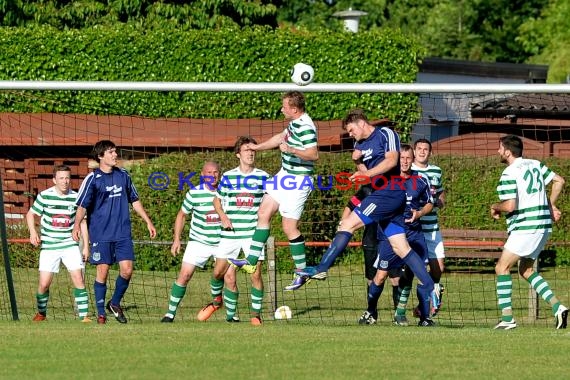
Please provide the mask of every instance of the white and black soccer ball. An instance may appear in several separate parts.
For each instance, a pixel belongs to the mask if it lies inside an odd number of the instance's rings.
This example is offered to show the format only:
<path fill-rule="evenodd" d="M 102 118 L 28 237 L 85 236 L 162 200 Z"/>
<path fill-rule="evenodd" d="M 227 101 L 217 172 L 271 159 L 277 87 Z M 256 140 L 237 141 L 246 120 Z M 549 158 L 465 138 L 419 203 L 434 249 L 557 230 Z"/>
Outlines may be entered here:
<path fill-rule="evenodd" d="M 291 80 L 296 84 L 300 86 L 304 86 L 310 84 L 314 79 L 314 71 L 313 67 L 307 64 L 303 63 L 298 63 L 294 65 L 294 66 L 291 72 Z"/>

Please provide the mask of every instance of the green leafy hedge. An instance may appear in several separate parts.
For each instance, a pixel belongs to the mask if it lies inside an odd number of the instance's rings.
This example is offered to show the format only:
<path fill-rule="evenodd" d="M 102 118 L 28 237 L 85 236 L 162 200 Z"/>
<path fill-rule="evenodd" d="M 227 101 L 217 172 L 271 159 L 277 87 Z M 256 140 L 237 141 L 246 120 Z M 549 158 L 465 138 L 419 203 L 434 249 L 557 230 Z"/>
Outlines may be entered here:
<path fill-rule="evenodd" d="M 265 28 L 180 31 L 174 28 L 146 30 L 134 25 L 117 25 L 110 27 L 96 27 L 89 29 L 60 31 L 49 27 L 19 28 L 0 28 L 0 80 L 55 80 L 134 81 L 225 82 L 290 82 L 290 70 L 297 61 L 310 64 L 315 68 L 317 82 L 390 83 L 413 82 L 416 77 L 418 60 L 421 53 L 419 46 L 399 32 L 389 30 L 357 33 L 307 32 Z M 250 118 L 276 119 L 280 117 L 280 109 L 275 104 L 274 95 L 266 93 L 136 92 L 61 91 L 57 92 L 36 92 L 23 98 L 20 93 L 3 93 L 0 97 L 0 111 L 35 112 L 85 113 L 163 117 Z M 409 127 L 418 117 L 416 94 L 398 94 L 310 93 L 311 116 L 316 120 L 340 120 L 350 108 L 359 107 L 368 110 L 372 118 L 388 117 Z"/>

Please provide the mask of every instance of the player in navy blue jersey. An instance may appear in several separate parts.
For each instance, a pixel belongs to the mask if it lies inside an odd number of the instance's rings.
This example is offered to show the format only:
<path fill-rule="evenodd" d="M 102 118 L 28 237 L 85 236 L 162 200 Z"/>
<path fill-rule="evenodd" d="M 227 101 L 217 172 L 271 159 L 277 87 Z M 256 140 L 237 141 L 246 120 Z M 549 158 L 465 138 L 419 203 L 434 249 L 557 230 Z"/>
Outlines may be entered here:
<path fill-rule="evenodd" d="M 433 210 L 433 199 L 431 195 L 429 180 L 410 169 L 414 158 L 413 149 L 409 144 L 401 145 L 400 154 L 400 174 L 405 181 L 406 195 L 406 208 L 404 214 L 407 240 L 415 252 L 427 263 L 428 253 L 427 247 L 419 219 Z M 359 320 L 359 324 L 374 324 L 378 318 L 377 309 L 378 300 L 384 288 L 384 283 L 390 272 L 394 270 L 402 274 L 399 285 L 403 292 L 409 293 L 413 277 L 403 260 L 395 254 L 389 242 L 382 231 L 378 231 L 379 246 L 378 255 L 374 265 L 378 270 L 369 288 L 367 297 L 368 307 Z M 420 302 L 420 311 L 422 315 L 420 326 L 433 326 L 430 316 L 429 302 Z M 405 314 L 399 315 L 395 313 L 394 322 L 398 325 L 407 325 Z M 400 308 L 405 309 L 405 305 L 401 305 Z M 421 300 L 419 293 L 417 297 Z"/>
<path fill-rule="evenodd" d="M 94 284 L 95 299 L 98 315 L 97 323 L 106 324 L 105 300 L 107 288 L 107 279 L 110 266 L 115 263 L 119 263 L 119 274 L 116 279 L 115 290 L 111 299 L 106 305 L 107 310 L 111 312 L 120 323 L 128 323 L 120 304 L 122 299 L 128 287 L 132 275 L 134 258 L 134 250 L 131 231 L 131 224 L 129 203 L 135 212 L 146 222 L 151 238 L 155 238 L 156 231 L 141 202 L 138 194 L 129 174 L 123 169 L 117 167 L 117 155 L 115 143 L 108 140 L 103 140 L 96 143 L 92 152 L 93 158 L 99 163 L 99 167 L 87 176 L 83 181 L 78 194 L 76 203 L 78 207 L 76 217 L 76 223 L 73 230 L 73 236 L 76 241 L 80 238 L 79 223 L 87 215 L 91 251 L 90 262 L 98 267 Z"/>
<path fill-rule="evenodd" d="M 398 134 L 386 127 L 376 128 L 369 123 L 366 116 L 362 110 L 353 110 L 343 119 L 343 128 L 357 141 L 354 148 L 362 152 L 362 162 L 367 170 L 358 169 L 349 179 L 354 180 L 362 180 L 362 178 L 370 178 L 371 184 L 375 191 L 364 199 L 357 208 L 342 220 L 338 230 L 331 244 L 316 267 L 308 267 L 302 270 L 295 270 L 299 276 L 305 276 L 312 279 L 326 279 L 326 273 L 340 253 L 344 251 L 356 230 L 369 223 L 378 223 L 379 227 L 388 239 L 394 251 L 406 264 L 418 278 L 420 282 L 419 290 L 422 301 L 428 302 L 434 285 L 426 269 L 423 261 L 411 248 L 406 239 L 404 217 L 404 213 L 406 205 L 406 195 L 404 183 L 400 176 L 399 153 L 400 143 Z"/>

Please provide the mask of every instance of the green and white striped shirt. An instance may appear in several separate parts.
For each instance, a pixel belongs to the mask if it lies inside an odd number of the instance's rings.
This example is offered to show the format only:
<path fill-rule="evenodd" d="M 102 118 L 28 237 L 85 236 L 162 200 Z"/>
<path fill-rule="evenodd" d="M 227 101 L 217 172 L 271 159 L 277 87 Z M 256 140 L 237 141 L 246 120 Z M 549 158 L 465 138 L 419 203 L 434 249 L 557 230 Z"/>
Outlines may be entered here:
<path fill-rule="evenodd" d="M 286 130 L 284 141 L 289 147 L 301 150 L 305 150 L 312 147 L 317 146 L 317 138 L 316 127 L 311 118 L 305 112 L 302 116 L 290 122 Z M 314 172 L 314 161 L 303 160 L 295 155 L 294 154 L 282 152 L 282 167 L 287 173 L 297 175 L 312 175 Z"/>
<path fill-rule="evenodd" d="M 435 203 L 441 193 L 444 191 L 442 179 L 443 174 L 441 168 L 435 165 L 429 164 L 425 168 L 419 167 L 413 163 L 411 169 L 429 180 L 431 193 Z M 422 217 L 420 220 L 423 232 L 431 232 L 439 230 L 438 215 L 439 208 L 435 206 L 430 213 Z"/>
<path fill-rule="evenodd" d="M 551 182 L 556 174 L 538 160 L 526 159 L 519 157 L 514 160 L 502 173 L 497 190 L 500 201 L 515 199 L 517 205 L 515 210 L 507 215 L 507 224 L 509 233 L 525 233 L 548 232 L 552 231 L 552 221 L 548 201 L 548 196 L 546 190 L 546 186 Z"/>
<path fill-rule="evenodd" d="M 264 171 L 256 168 L 250 173 L 246 174 L 242 173 L 238 167 L 224 173 L 218 187 L 217 197 L 221 200 L 222 206 L 233 226 L 233 231 L 222 230 L 220 237 L 230 239 L 247 239 L 252 236 L 257 225 L 258 218 L 257 213 L 264 194 L 264 180 L 270 176 Z"/>
<path fill-rule="evenodd" d="M 77 193 L 71 190 L 66 195 L 60 195 L 54 186 L 39 193 L 31 208 L 32 212 L 40 217 L 40 231 L 42 244 L 41 246 L 42 250 L 55 250 L 78 246 L 78 242 L 74 241 L 72 237 L 72 232 L 75 221 L 77 206 L 75 205 Z"/>
<path fill-rule="evenodd" d="M 213 246 L 218 245 L 220 240 L 221 224 L 219 216 L 213 206 L 213 200 L 216 195 L 216 191 L 209 191 L 205 185 L 203 189 L 197 187 L 188 191 L 183 202 L 181 209 L 187 215 L 192 212 L 189 235 L 192 240 L 200 242 L 204 244 Z"/>

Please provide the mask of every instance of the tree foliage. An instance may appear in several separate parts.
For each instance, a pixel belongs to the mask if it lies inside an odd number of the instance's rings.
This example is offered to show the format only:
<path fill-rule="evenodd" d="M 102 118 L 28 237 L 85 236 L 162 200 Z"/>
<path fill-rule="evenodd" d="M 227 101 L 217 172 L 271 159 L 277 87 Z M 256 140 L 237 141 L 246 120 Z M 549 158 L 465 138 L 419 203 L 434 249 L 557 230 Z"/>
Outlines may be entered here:
<path fill-rule="evenodd" d="M 361 19 L 361 28 L 365 30 L 373 28 L 399 28 L 405 33 L 415 36 L 424 46 L 430 55 L 451 58 L 491 61 L 512 62 L 524 62 L 529 56 L 517 38 L 520 32 L 519 27 L 527 20 L 537 17 L 549 0 L 338 0 L 331 7 L 322 1 L 291 0 L 286 2 L 278 13 L 278 21 L 308 28 L 326 26 L 333 29 L 341 27 L 341 22 L 332 16 L 335 12 L 352 8 L 369 13 Z"/>
<path fill-rule="evenodd" d="M 550 66 L 548 81 L 553 83 L 568 82 L 568 78 L 570 74 L 570 30 L 568 27 L 568 20 L 570 20 L 570 3 L 566 0 L 553 0 L 548 7 L 545 8 L 539 17 L 527 20 L 521 27 L 521 34 L 518 39 L 526 52 L 532 56 L 529 61 L 533 63 L 549 64 Z"/>
<path fill-rule="evenodd" d="M 226 26 L 242 26 L 263 25 L 276 26 L 276 7 L 271 1 L 261 0 L 250 1 L 246 0 L 165 0 L 161 1 L 143 0 L 39 0 L 34 1 L 22 0 L 0 0 L 0 17 L 3 26 L 15 26 L 48 25 L 59 29 L 91 27 L 97 25 L 109 25 L 120 22 L 132 22 L 151 27 L 156 24 L 171 23 L 181 28 L 196 29 L 216 28 Z"/>

